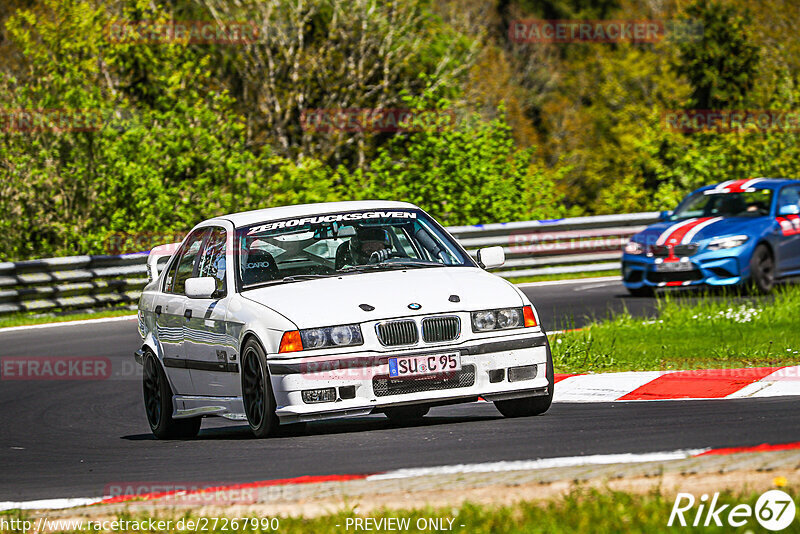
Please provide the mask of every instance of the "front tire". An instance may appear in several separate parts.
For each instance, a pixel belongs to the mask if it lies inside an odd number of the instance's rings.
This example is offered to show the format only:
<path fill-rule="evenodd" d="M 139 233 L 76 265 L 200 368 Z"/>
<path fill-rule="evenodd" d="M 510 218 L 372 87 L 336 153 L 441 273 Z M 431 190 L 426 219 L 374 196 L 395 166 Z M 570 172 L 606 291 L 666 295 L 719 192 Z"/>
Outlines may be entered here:
<path fill-rule="evenodd" d="M 190 439 L 196 437 L 201 425 L 201 418 L 197 417 L 192 418 L 174 419 L 172 415 L 172 401 L 173 393 L 167 379 L 166 375 L 154 354 L 148 350 L 145 354 L 143 365 L 143 397 L 146 415 L 152 432 L 157 439 Z"/>
<path fill-rule="evenodd" d="M 260 438 L 270 437 L 276 434 L 279 426 L 279 420 L 275 413 L 276 405 L 270 382 L 266 357 L 265 353 L 258 342 L 251 338 L 245 344 L 242 350 L 241 362 L 242 366 L 242 391 L 245 410 L 249 426 L 255 437 Z"/>
<path fill-rule="evenodd" d="M 759 244 L 755 249 L 752 257 L 750 261 L 750 269 L 751 273 L 750 282 L 750 286 L 755 293 L 762 294 L 767 294 L 771 292 L 774 286 L 775 281 L 774 277 L 775 263 L 769 248 L 763 244 Z"/>
<path fill-rule="evenodd" d="M 552 356 L 548 339 L 546 346 L 547 355 L 546 366 L 546 374 L 548 381 L 548 394 L 543 396 L 526 397 L 522 398 L 499 401 L 495 401 L 495 405 L 499 412 L 505 417 L 510 418 L 534 416 L 544 414 L 550 407 L 553 399 L 554 391 L 554 372 Z"/>

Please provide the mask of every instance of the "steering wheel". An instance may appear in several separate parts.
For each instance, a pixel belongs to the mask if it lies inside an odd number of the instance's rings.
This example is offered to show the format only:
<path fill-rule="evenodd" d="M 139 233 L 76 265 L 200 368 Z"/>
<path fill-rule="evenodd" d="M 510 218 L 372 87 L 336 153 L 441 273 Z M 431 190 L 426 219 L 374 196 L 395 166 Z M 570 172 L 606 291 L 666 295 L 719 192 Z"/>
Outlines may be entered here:
<path fill-rule="evenodd" d="M 369 258 L 368 263 L 371 264 L 375 264 L 380 263 L 395 255 L 391 250 L 387 249 L 382 249 L 372 253 Z"/>

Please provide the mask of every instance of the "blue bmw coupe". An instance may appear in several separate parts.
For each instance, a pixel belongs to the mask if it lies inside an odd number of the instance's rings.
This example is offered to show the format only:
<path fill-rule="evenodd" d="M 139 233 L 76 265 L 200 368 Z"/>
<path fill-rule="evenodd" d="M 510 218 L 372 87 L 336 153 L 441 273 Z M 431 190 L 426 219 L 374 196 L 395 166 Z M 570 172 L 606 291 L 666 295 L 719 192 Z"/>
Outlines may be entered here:
<path fill-rule="evenodd" d="M 710 286 L 751 285 L 757 292 L 768 293 L 778 278 L 800 275 L 800 180 L 757 178 L 724 182 L 698 189 L 685 198 L 673 212 L 662 212 L 660 221 L 632 237 L 625 247 L 622 262 L 623 283 L 631 294 L 638 296 L 652 295 L 656 288 L 705 284 Z"/>

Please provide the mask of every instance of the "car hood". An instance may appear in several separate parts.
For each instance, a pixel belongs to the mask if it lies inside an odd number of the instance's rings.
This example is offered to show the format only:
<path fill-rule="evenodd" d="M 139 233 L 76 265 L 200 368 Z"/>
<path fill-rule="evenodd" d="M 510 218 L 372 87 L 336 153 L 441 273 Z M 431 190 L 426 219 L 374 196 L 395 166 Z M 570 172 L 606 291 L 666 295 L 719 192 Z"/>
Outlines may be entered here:
<path fill-rule="evenodd" d="M 712 238 L 739 234 L 752 235 L 764 231 L 772 222 L 769 217 L 726 217 L 703 227 L 691 238 L 691 242 L 698 243 Z M 661 234 L 680 221 L 672 222 L 660 222 L 649 227 L 633 237 L 634 241 L 645 244 L 654 245 Z"/>
<path fill-rule="evenodd" d="M 296 324 L 298 328 L 308 328 L 353 323 L 397 317 L 459 311 L 521 306 L 522 299 L 512 285 L 503 279 L 477 268 L 467 267 L 437 267 L 355 274 L 269 286 L 242 292 L 243 297 L 262 304 L 280 313 Z M 365 311 L 358 306 L 362 304 L 373 306 L 375 311 Z M 420 310 L 412 310 L 408 306 L 413 303 L 421 305 Z M 450 295 L 457 295 L 461 302 L 450 302 Z"/>

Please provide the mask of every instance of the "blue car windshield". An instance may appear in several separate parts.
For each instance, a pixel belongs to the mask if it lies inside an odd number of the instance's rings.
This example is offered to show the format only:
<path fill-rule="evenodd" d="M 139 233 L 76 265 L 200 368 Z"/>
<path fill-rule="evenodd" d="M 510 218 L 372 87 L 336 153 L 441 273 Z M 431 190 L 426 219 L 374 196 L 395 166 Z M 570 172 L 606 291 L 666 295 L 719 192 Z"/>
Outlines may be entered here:
<path fill-rule="evenodd" d="M 711 192 L 712 190 L 703 191 L 693 194 L 683 201 L 668 219 L 672 221 L 697 217 L 759 217 L 769 215 L 774 191 L 770 189 L 756 189 L 751 191 L 735 192 Z"/>
<path fill-rule="evenodd" d="M 243 290 L 264 285 L 361 272 L 398 269 L 455 266 L 475 266 L 474 262 L 445 231 L 422 211 L 410 209 L 332 213 L 275 221 L 267 221 L 237 230 L 237 245 L 239 252 L 239 279 Z"/>

